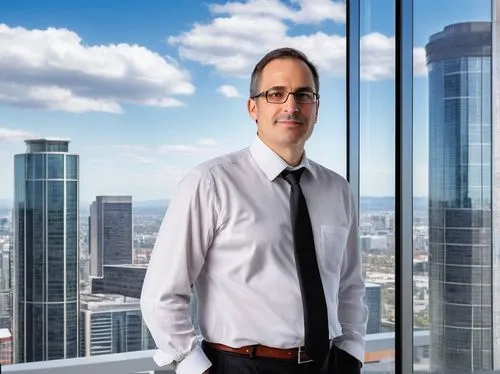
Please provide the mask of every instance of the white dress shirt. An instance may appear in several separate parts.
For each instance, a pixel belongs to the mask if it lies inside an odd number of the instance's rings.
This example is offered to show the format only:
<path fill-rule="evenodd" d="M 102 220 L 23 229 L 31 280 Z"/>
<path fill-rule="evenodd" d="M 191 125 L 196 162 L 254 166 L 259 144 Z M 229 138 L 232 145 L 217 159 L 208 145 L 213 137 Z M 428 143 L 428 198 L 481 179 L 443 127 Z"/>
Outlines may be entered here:
<path fill-rule="evenodd" d="M 363 362 L 364 338 L 368 313 L 362 299 L 365 289 L 362 277 L 356 214 L 349 185 L 343 177 L 303 156 L 301 165 L 292 168 L 257 137 L 249 148 L 201 164 L 184 177 L 171 201 L 158 234 L 143 285 L 141 300 L 143 317 L 159 349 L 154 357 L 159 367 L 176 361 L 178 374 L 201 373 L 212 365 L 196 342 L 193 325 L 188 313 L 190 286 L 194 284 L 197 300 L 200 330 L 205 340 L 234 347 L 257 344 L 280 348 L 290 348 L 304 345 L 304 323 L 301 293 L 295 264 L 289 206 L 290 186 L 279 174 L 285 169 L 306 168 L 301 179 L 301 186 L 307 202 L 313 231 L 316 251 L 328 309 L 329 333 L 335 344 Z"/>

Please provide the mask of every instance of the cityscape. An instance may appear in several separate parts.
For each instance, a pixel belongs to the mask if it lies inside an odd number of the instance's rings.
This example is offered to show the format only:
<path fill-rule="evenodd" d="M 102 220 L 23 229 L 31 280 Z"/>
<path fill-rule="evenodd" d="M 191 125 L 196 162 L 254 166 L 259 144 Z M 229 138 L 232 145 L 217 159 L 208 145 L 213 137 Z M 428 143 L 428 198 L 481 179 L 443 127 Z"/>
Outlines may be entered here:
<path fill-rule="evenodd" d="M 96 196 L 96 200 L 89 206 L 80 208 L 79 223 L 79 273 L 80 301 L 78 356 L 116 353 L 157 348 L 142 320 L 138 298 L 142 281 L 164 213 L 168 207 L 168 200 L 134 202 L 130 196 Z M 367 283 L 366 303 L 371 307 L 367 333 L 371 334 L 394 331 L 395 316 L 394 303 L 394 241 L 394 198 L 362 198 L 360 209 L 360 244 L 363 255 L 364 272 Z M 13 312 L 13 294 L 9 277 L 13 264 L 14 250 L 12 211 L 4 204 L 0 211 L 1 286 L 1 324 L 3 335 L 10 337 L 4 340 L 2 363 L 25 362 L 47 360 L 50 356 L 37 356 L 34 351 L 30 357 L 14 356 Z M 415 200 L 415 224 L 414 235 L 415 257 L 415 328 L 428 329 L 428 222 L 425 198 Z M 69 142 L 57 140 L 36 140 L 36 144 L 45 143 L 53 146 L 62 145 L 66 150 Z M 193 321 L 196 326 L 196 315 L 192 306 Z M 24 334 L 36 334 L 25 330 Z M 75 353 L 66 357 L 78 357 Z M 137 278 L 138 283 L 130 280 Z"/>
<path fill-rule="evenodd" d="M 115 91 L 129 90 L 128 82 L 117 81 L 89 100 L 96 76 L 86 72 L 61 89 L 56 78 L 51 84 L 73 96 L 56 95 L 54 102 L 17 97 L 9 102 L 0 93 L 0 110 L 17 130 L 0 127 L 0 164 L 7 165 L 0 170 L 0 366 L 157 349 L 156 344 L 143 320 L 139 301 L 142 284 L 161 223 L 178 180 L 196 163 L 247 145 L 242 139 L 254 137 L 253 129 L 239 130 L 232 125 L 239 115 L 219 116 L 219 99 L 227 100 L 228 112 L 244 104 L 246 84 L 241 78 L 259 54 L 235 50 L 238 39 L 230 39 L 230 47 L 214 43 L 211 48 L 227 55 L 214 56 L 196 44 L 208 34 L 217 39 L 228 25 L 242 25 L 242 33 L 253 29 L 247 14 L 259 14 L 269 31 L 284 33 L 278 41 L 296 47 L 306 39 L 300 33 L 310 27 L 311 44 L 324 37 L 345 38 L 346 2 L 324 0 L 325 14 L 306 6 L 306 1 L 250 0 L 239 3 L 215 3 L 197 10 L 199 18 L 214 20 L 196 24 L 188 10 L 178 13 L 179 22 L 195 25 L 186 32 L 170 31 L 164 43 L 170 46 L 164 55 L 154 52 L 152 38 L 141 47 L 135 44 L 107 45 L 82 24 L 78 26 L 96 39 L 83 43 L 78 32 L 60 27 L 44 30 L 0 23 L 0 55 L 20 57 L 15 50 L 2 49 L 2 35 L 9 35 L 8 45 L 25 42 L 34 49 L 43 48 L 36 38 L 47 35 L 48 44 L 77 46 L 79 56 L 91 50 L 85 61 L 101 61 L 91 69 L 105 75 L 114 70 L 90 53 L 96 45 L 104 53 L 139 54 L 147 63 L 135 65 L 133 57 L 125 62 L 124 76 L 135 69 L 139 94 L 115 95 Z M 428 29 L 416 21 L 414 47 L 414 155 L 412 230 L 413 369 L 419 373 L 467 373 L 499 369 L 499 286 L 495 239 L 500 232 L 494 219 L 497 189 L 495 160 L 500 154 L 494 147 L 498 112 L 494 99 L 494 35 L 490 1 L 478 0 L 478 10 L 462 11 L 448 22 L 435 19 L 432 0 L 415 4 L 416 17 L 424 8 L 433 27 Z M 395 373 L 395 332 L 398 318 L 396 266 L 399 248 L 395 238 L 397 225 L 394 179 L 393 131 L 398 122 L 384 111 L 391 103 L 394 76 L 375 64 L 394 58 L 394 49 L 383 47 L 394 44 L 392 19 L 369 2 L 361 11 L 360 134 L 359 248 L 361 252 L 366 290 L 364 299 L 369 311 L 364 371 Z M 316 48 L 304 47 L 319 67 L 327 88 L 321 96 L 326 103 L 324 110 L 327 120 L 318 125 L 307 156 L 346 176 L 346 136 L 343 132 L 345 98 L 345 77 L 339 75 L 341 62 L 319 55 Z M 34 121 L 30 114 L 40 110 L 53 114 L 39 122 L 53 133 L 20 126 L 13 118 L 21 114 Z M 192 293 L 189 311 L 196 331 L 201 340 L 197 319 L 196 294 Z M 80 117 L 82 128 L 65 128 L 64 119 Z M 188 98 L 198 90 L 207 98 L 203 104 Z M 256 37 L 249 42 L 266 48 L 275 46 Z M 46 54 L 64 58 L 63 48 Z M 17 59 L 10 66 L 15 80 Z M 299 31 L 287 32 L 292 22 Z M 150 121 L 147 131 L 142 121 L 143 117 Z M 32 78 L 20 77 L 18 86 Z M 120 121 L 109 118 L 119 115 L 127 119 Z M 170 56 L 178 47 L 179 59 Z M 184 141 L 183 133 L 191 135 L 190 141 Z M 207 82 L 195 87 L 199 78 Z M 47 74 L 43 69 L 31 75 Z M 158 118 L 169 112 L 168 120 Z M 134 38 L 122 28 L 125 37 Z"/>

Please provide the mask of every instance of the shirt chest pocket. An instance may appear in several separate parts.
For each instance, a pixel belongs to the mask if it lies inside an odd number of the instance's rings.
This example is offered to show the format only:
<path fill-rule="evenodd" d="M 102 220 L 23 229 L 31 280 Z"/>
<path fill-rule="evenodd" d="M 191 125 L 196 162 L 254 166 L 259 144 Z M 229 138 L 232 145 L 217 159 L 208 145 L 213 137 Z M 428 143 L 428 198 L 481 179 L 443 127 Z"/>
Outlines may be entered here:
<path fill-rule="evenodd" d="M 335 273 L 340 273 L 344 253 L 348 235 L 348 228 L 344 226 L 328 225 L 321 225 L 321 246 L 320 251 L 321 261 L 325 270 Z"/>

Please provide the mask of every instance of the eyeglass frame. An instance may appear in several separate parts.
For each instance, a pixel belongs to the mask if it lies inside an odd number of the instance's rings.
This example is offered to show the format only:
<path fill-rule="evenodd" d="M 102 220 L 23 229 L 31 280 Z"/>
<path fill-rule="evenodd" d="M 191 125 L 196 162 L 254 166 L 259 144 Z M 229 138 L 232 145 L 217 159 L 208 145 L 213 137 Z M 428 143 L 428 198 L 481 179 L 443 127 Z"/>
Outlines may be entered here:
<path fill-rule="evenodd" d="M 297 104 L 313 104 L 318 102 L 320 98 L 320 94 L 312 91 L 300 90 L 294 92 L 290 92 L 283 89 L 273 88 L 272 88 L 265 91 L 263 91 L 258 94 L 251 96 L 250 98 L 254 100 L 259 97 L 265 97 L 266 101 L 271 104 L 282 104 L 286 103 L 289 98 L 290 95 L 293 95 L 294 99 Z M 269 92 L 280 92 L 287 93 L 286 97 L 284 101 L 276 102 L 269 101 L 268 96 Z M 316 99 L 315 100 L 311 102 L 303 102 L 297 101 L 296 96 L 296 95 L 301 93 L 309 93 L 314 95 L 312 96 Z"/>

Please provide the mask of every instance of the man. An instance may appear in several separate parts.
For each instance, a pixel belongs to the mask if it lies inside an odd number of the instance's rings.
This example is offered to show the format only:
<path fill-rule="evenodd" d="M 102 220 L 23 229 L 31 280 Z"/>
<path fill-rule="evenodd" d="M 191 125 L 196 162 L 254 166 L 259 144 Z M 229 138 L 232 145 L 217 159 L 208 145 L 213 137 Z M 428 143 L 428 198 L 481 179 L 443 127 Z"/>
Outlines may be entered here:
<path fill-rule="evenodd" d="M 348 183 L 337 174 L 307 158 L 304 151 L 305 142 L 310 137 L 317 119 L 319 104 L 319 80 L 317 70 L 304 54 L 294 49 L 282 48 L 270 52 L 257 64 L 252 74 L 248 112 L 257 125 L 257 135 L 249 148 L 209 161 L 195 168 L 181 182 L 162 223 L 144 282 L 141 300 L 143 316 L 159 348 L 154 360 L 161 366 L 173 363 L 178 374 L 262 373 L 266 374 L 333 373 L 359 373 L 363 361 L 367 310 L 362 300 L 365 290 L 361 270 L 356 212 Z M 191 284 L 196 289 L 199 325 L 203 338 L 202 346 L 198 346 L 188 311 Z"/>

